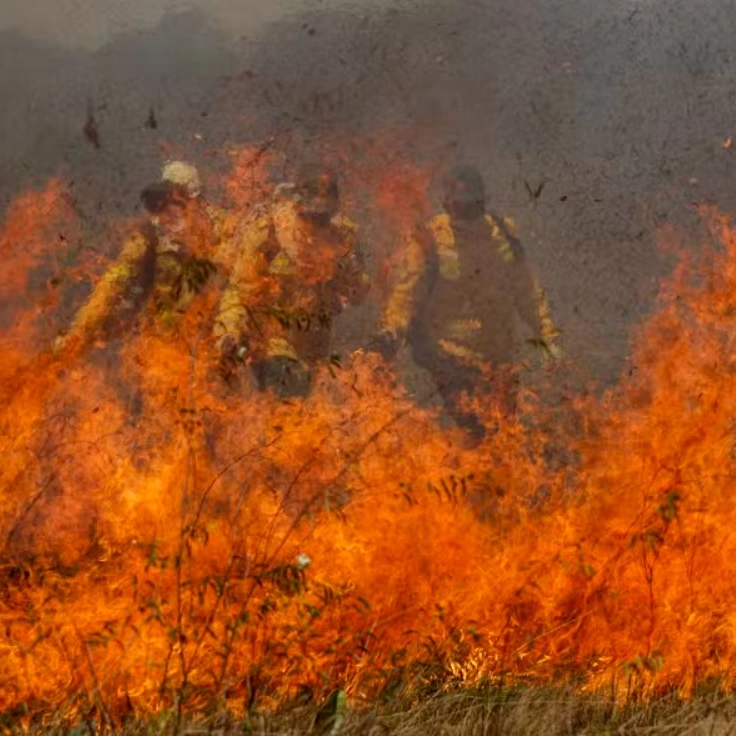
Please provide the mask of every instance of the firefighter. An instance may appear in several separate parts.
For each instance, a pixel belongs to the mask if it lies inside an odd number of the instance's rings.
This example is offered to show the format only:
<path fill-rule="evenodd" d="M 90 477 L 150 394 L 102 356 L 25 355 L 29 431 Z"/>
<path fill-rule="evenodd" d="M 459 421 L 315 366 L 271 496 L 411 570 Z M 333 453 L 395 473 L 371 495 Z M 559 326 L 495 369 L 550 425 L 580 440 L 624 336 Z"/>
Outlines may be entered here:
<path fill-rule="evenodd" d="M 292 186 L 281 185 L 268 211 L 253 220 L 244 238 L 230 281 L 221 301 L 215 332 L 221 352 L 221 368 L 226 378 L 232 377 L 238 361 L 249 363 L 259 390 L 273 389 L 280 398 L 308 395 L 315 366 L 329 359 L 333 321 L 350 304 L 357 304 L 366 296 L 369 283 L 357 237 L 357 226 L 340 212 L 338 183 L 333 173 L 321 167 L 306 166 Z"/>
<path fill-rule="evenodd" d="M 510 414 L 515 410 L 518 380 L 512 367 L 518 352 L 517 315 L 534 334 L 533 343 L 541 348 L 547 356 L 558 356 L 557 334 L 544 292 L 533 274 L 512 220 L 487 212 L 484 181 L 478 171 L 464 165 L 452 171 L 444 182 L 443 213 L 435 216 L 408 240 L 402 264 L 384 310 L 382 329 L 373 347 L 387 358 L 392 358 L 405 339 L 409 340 L 415 362 L 430 372 L 448 413 L 471 434 L 481 436 L 486 432 L 475 414 L 462 408 L 460 403 L 463 392 L 471 394 L 481 381 L 484 369 L 490 366 L 503 411 Z"/>
<path fill-rule="evenodd" d="M 123 325 L 146 304 L 159 327 L 173 328 L 195 297 L 216 272 L 228 238 L 227 216 L 211 207 L 202 197 L 200 177 L 195 167 L 183 161 L 169 161 L 163 167 L 160 181 L 145 188 L 141 194 L 141 201 L 146 214 L 141 223 L 127 238 L 117 259 L 97 283 L 86 304 L 79 310 L 68 332 L 57 340 L 55 346 L 57 351 L 90 344 L 98 335 L 110 332 L 112 327 Z"/>

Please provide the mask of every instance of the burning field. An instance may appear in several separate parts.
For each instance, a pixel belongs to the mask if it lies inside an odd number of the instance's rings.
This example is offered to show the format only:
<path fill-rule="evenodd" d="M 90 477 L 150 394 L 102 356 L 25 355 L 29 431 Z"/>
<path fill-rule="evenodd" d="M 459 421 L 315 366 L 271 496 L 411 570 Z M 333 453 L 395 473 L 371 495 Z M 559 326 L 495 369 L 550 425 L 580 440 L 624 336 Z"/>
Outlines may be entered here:
<path fill-rule="evenodd" d="M 129 716 L 266 709 L 300 697 L 320 701 L 339 690 L 358 708 L 402 685 L 436 691 L 491 682 L 565 684 L 580 691 L 644 697 L 674 690 L 685 697 L 709 681 L 732 690 L 736 650 L 734 574 L 736 513 L 732 504 L 736 395 L 736 234 L 719 212 L 701 212 L 714 237 L 665 280 L 655 314 L 635 334 L 629 367 L 617 386 L 602 392 L 560 390 L 560 369 L 530 379 L 513 419 L 501 414 L 491 392 L 474 400 L 489 433 L 474 447 L 433 408 L 418 406 L 391 364 L 361 348 L 320 370 L 310 396 L 283 401 L 242 381 L 235 387 L 222 383 L 209 334 L 216 295 L 204 297 L 173 333 L 162 334 L 148 320 L 84 351 L 53 352 L 50 347 L 84 284 L 104 272 L 104 258 L 93 256 L 67 184 L 56 179 L 12 202 L 0 232 L 6 322 L 2 334 L 0 439 L 0 713 L 26 723 L 62 714 L 71 721 L 84 717 L 117 729 Z M 424 172 L 401 171 L 360 176 L 381 220 L 398 238 L 407 220 L 423 213 L 424 202 L 402 201 L 398 192 L 420 192 Z M 237 157 L 224 190 L 233 228 L 270 185 L 250 148 Z M 110 221 L 100 236 L 120 241 L 129 223 Z M 417 186 L 392 185 L 413 176 Z"/>

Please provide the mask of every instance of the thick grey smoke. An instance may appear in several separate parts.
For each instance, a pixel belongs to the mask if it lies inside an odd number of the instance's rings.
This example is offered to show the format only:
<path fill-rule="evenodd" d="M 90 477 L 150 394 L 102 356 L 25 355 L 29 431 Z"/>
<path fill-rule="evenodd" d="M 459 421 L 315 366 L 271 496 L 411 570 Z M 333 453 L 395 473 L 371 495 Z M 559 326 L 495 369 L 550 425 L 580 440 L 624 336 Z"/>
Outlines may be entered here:
<path fill-rule="evenodd" d="M 671 222 L 698 232 L 692 201 L 713 201 L 729 212 L 736 206 L 734 181 L 735 151 L 721 144 L 736 131 L 735 16 L 728 0 L 634 0 L 611 2 L 584 0 L 466 0 L 344 3 L 315 0 L 162 2 L 138 0 L 99 3 L 88 0 L 37 3 L 5 0 L 0 11 L 0 208 L 19 190 L 60 171 L 74 181 L 80 208 L 91 218 L 134 211 L 140 186 L 157 174 L 163 139 L 189 151 L 195 160 L 206 150 L 222 154 L 198 162 L 208 167 L 226 166 L 226 144 L 292 131 L 322 146 L 332 137 L 390 127 L 417 160 L 473 160 L 486 176 L 494 209 L 514 216 L 548 286 L 570 352 L 593 377 L 609 378 L 619 370 L 631 324 L 650 308 L 658 279 L 668 266 L 655 247 L 658 229 Z M 90 109 L 98 127 L 101 147 L 95 148 L 81 132 Z M 153 109 L 157 127 L 145 124 Z"/>

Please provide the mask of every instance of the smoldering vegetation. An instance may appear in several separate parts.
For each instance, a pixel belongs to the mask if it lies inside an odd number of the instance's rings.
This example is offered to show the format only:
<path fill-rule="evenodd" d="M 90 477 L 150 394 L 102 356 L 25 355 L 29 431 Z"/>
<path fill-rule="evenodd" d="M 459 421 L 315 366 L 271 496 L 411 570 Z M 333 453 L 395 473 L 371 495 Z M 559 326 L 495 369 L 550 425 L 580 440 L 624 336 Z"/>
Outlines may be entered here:
<path fill-rule="evenodd" d="M 0 121 L 0 190 L 2 207 L 20 191 L 60 172 L 69 181 L 77 206 L 93 230 L 96 222 L 135 212 L 139 188 L 156 175 L 161 160 L 172 153 L 189 156 L 205 170 L 226 170 L 228 144 L 273 137 L 297 159 L 307 150 L 328 155 L 333 142 L 387 135 L 419 162 L 474 161 L 487 178 L 493 209 L 513 215 L 548 287 L 569 353 L 589 377 L 606 380 L 619 374 L 631 326 L 650 309 L 660 276 L 672 265 L 657 244 L 665 237 L 695 246 L 702 235 L 692 202 L 713 202 L 729 213 L 734 206 L 732 133 L 735 107 L 733 38 L 736 19 L 724 0 L 608 3 L 579 0 L 495 0 L 489 3 L 459 1 L 392 4 L 389 8 L 367 4 L 285 16 L 249 35 L 228 34 L 201 10 L 166 16 L 155 29 L 127 31 L 93 52 L 58 48 L 7 30 L 0 39 L 0 94 L 5 105 Z M 95 245 L 107 256 L 113 255 L 118 244 L 107 241 Z M 670 225 L 680 229 L 680 236 L 662 234 Z M 357 219 L 370 221 L 369 207 Z"/>

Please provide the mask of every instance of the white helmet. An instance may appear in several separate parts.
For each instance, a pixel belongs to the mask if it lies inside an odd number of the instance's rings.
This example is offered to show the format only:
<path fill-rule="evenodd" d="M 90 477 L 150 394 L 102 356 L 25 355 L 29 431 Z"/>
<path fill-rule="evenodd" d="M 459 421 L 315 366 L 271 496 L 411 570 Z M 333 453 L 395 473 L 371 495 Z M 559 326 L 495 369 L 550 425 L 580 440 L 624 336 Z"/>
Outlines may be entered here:
<path fill-rule="evenodd" d="M 186 190 L 190 197 L 199 197 L 202 188 L 201 181 L 197 168 L 191 164 L 180 160 L 169 160 L 163 166 L 161 172 L 161 177 L 162 181 L 182 186 Z"/>

